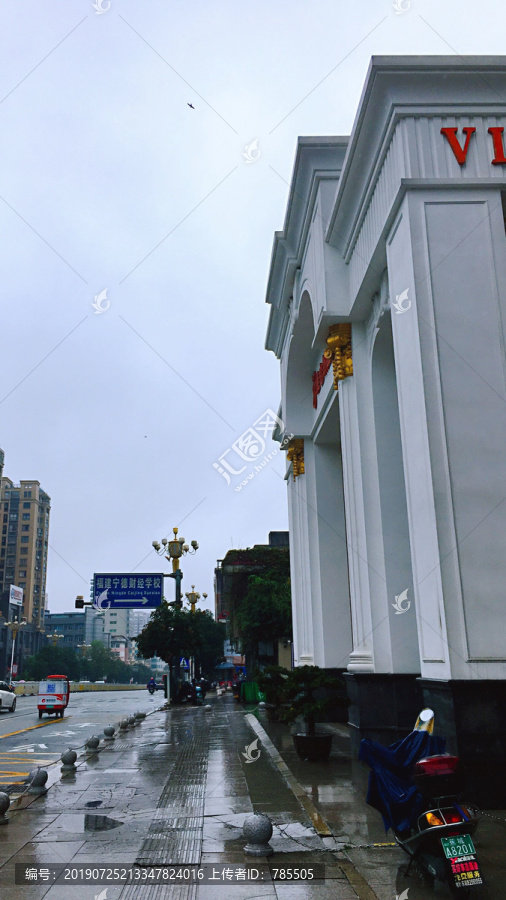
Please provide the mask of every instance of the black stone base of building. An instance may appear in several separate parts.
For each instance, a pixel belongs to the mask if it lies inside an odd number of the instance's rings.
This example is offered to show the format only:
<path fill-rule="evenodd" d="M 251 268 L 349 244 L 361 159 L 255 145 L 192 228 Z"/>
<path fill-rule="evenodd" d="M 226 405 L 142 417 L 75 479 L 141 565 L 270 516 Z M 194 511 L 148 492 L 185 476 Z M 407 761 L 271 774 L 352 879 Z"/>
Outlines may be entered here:
<path fill-rule="evenodd" d="M 350 702 L 348 721 L 350 729 L 352 755 L 357 757 L 360 741 L 364 738 L 372 739 L 386 746 L 404 737 L 412 731 L 418 714 L 424 704 L 417 674 L 396 675 L 392 674 L 346 673 L 344 677 Z"/>
<path fill-rule="evenodd" d="M 336 683 L 335 691 L 330 688 L 325 688 L 315 692 L 315 699 L 327 698 L 328 704 L 326 711 L 323 715 L 318 716 L 317 721 L 324 722 L 347 723 L 348 719 L 348 699 L 345 678 L 346 670 L 342 668 L 325 668 L 323 671 L 328 675 L 335 677 Z"/>
<path fill-rule="evenodd" d="M 447 750 L 458 754 L 464 767 L 466 779 L 466 799 L 485 809 L 506 809 L 506 680 L 455 681 L 445 682 L 419 678 L 418 683 L 423 699 L 423 705 L 432 708 L 435 713 L 436 731 L 447 738 Z"/>

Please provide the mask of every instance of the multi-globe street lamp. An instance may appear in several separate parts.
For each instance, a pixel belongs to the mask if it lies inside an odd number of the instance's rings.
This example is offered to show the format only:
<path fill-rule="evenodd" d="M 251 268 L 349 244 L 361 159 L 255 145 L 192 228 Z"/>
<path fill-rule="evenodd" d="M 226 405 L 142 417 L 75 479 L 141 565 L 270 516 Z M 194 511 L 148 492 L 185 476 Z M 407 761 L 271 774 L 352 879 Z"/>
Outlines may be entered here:
<path fill-rule="evenodd" d="M 163 577 L 169 577 L 174 578 L 176 583 L 175 600 L 171 602 L 166 601 L 169 605 L 181 610 L 183 606 L 183 602 L 181 596 L 181 581 L 183 577 L 183 573 L 180 567 L 180 558 L 189 554 L 194 555 L 200 546 L 196 540 L 192 540 L 188 546 L 183 537 L 178 537 L 178 528 L 173 527 L 173 538 L 170 540 L 164 537 L 161 542 L 153 541 L 152 545 L 156 553 L 160 556 L 164 556 L 168 561 L 172 562 L 172 572 Z M 178 653 L 176 657 L 176 667 L 175 684 L 171 683 L 170 688 L 171 700 L 175 701 L 179 687 L 180 675 L 180 654 Z"/>
<path fill-rule="evenodd" d="M 21 627 L 28 625 L 26 617 L 23 617 L 19 622 L 17 618 L 4 624 L 12 631 L 12 639 L 11 658 L 9 679 L 9 683 L 12 683 L 13 667 L 14 661 L 15 647 L 17 635 Z"/>
<path fill-rule="evenodd" d="M 60 633 L 56 632 L 52 633 L 54 634 L 47 634 L 46 637 L 52 641 L 53 646 L 56 646 L 59 640 L 63 640 L 64 639 L 64 635 Z"/>
<path fill-rule="evenodd" d="M 177 608 L 181 609 L 183 605 L 181 597 L 181 581 L 183 577 L 183 573 L 180 567 L 179 561 L 182 556 L 189 554 L 194 555 L 197 551 L 199 547 L 197 540 L 192 540 L 189 545 L 185 543 L 185 539 L 178 536 L 178 528 L 173 528 L 174 537 L 170 540 L 164 537 L 161 542 L 153 541 L 152 545 L 159 556 L 165 556 L 166 559 L 172 562 L 172 572 L 166 577 L 171 577 L 175 579 L 176 583 L 176 599 L 168 605 L 173 605 Z"/>
<path fill-rule="evenodd" d="M 201 596 L 200 593 L 195 591 L 195 585 L 192 585 L 192 592 L 186 592 L 185 596 L 193 614 L 195 613 L 195 607 Z M 190 672 L 192 679 L 195 674 L 195 662 L 193 656 L 190 661 Z M 207 593 L 203 593 L 203 598 L 207 600 Z"/>
<path fill-rule="evenodd" d="M 195 585 L 192 585 L 192 591 L 184 593 L 186 598 L 187 598 L 188 604 L 191 608 L 191 612 L 194 613 L 196 604 L 200 599 L 201 595 L 197 592 L 195 592 Z M 207 593 L 203 593 L 203 598 L 207 600 Z"/>

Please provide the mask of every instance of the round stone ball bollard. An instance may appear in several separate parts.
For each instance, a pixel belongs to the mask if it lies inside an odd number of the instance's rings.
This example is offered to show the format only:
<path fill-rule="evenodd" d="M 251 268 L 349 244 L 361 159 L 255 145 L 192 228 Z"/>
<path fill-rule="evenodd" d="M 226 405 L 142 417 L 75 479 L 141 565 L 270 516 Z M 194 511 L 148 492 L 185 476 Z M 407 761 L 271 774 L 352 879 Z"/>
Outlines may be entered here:
<path fill-rule="evenodd" d="M 134 728 L 136 724 L 135 718 L 134 716 L 130 716 L 129 718 L 128 716 L 128 725 L 131 727 L 129 728 Z"/>
<path fill-rule="evenodd" d="M 100 740 L 97 736 L 93 735 L 85 741 L 85 746 L 86 756 L 93 756 L 97 755 L 97 750 L 99 746 Z"/>
<path fill-rule="evenodd" d="M 212 711 L 212 706 L 209 704 L 208 704 L 204 706 L 205 711 Z"/>
<path fill-rule="evenodd" d="M 129 724 L 127 719 L 125 718 L 121 720 L 119 728 L 121 733 L 126 733 L 128 729 Z"/>
<path fill-rule="evenodd" d="M 268 843 L 273 833 L 273 827 L 271 822 L 267 816 L 262 814 L 253 814 L 245 819 L 243 826 L 243 832 L 246 839 L 247 843 L 244 849 L 244 853 L 251 856 L 269 856 L 273 854 L 273 849 Z"/>
<path fill-rule="evenodd" d="M 104 728 L 104 741 L 107 742 L 111 742 L 115 740 L 115 727 L 111 725 L 109 725 Z"/>
<path fill-rule="evenodd" d="M 9 820 L 6 813 L 9 808 L 10 804 L 10 799 L 9 795 L 3 792 L 0 792 L 0 825 L 7 824 Z"/>
<path fill-rule="evenodd" d="M 266 709 L 266 704 L 264 701 L 260 701 L 258 704 L 258 708 L 263 711 Z"/>
<path fill-rule="evenodd" d="M 45 786 L 48 779 L 48 772 L 44 769 L 40 768 L 33 770 L 30 774 L 30 785 L 28 790 L 28 794 L 33 795 L 41 795 L 47 793 L 47 789 Z"/>
<path fill-rule="evenodd" d="M 142 723 L 143 716 L 142 712 L 138 711 L 134 713 L 135 725 L 138 726 Z"/>
<path fill-rule="evenodd" d="M 77 754 L 75 750 L 69 749 L 61 754 L 61 760 L 63 764 L 61 768 L 62 773 L 72 774 L 76 772 L 76 768 L 75 763 L 77 758 Z"/>

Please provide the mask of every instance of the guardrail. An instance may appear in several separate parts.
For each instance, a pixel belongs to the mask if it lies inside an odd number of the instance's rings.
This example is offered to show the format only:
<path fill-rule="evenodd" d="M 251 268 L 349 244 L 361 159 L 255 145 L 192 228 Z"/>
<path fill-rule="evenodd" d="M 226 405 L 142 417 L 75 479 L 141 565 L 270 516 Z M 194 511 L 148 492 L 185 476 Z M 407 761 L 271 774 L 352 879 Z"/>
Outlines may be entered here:
<path fill-rule="evenodd" d="M 82 683 L 70 682 L 70 692 L 101 691 L 113 691 L 136 690 L 146 690 L 146 684 L 108 684 Z M 15 690 L 16 695 L 27 695 L 32 696 L 38 694 L 39 681 L 35 682 L 25 682 L 24 684 L 16 685 Z"/>

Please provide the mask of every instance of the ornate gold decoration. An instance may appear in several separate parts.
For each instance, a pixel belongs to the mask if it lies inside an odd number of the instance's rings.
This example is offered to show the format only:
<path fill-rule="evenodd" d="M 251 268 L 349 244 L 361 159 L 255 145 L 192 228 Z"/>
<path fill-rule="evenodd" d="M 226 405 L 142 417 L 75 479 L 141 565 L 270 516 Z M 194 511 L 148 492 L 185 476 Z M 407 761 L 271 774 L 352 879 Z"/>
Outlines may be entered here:
<path fill-rule="evenodd" d="M 291 440 L 288 445 L 287 454 L 287 458 L 292 464 L 293 479 L 294 479 L 305 472 L 304 457 L 304 439 L 296 439 Z"/>
<path fill-rule="evenodd" d="M 353 373 L 351 323 L 341 323 L 330 326 L 329 333 L 326 342 L 329 348 L 324 351 L 324 357 L 328 359 L 332 360 L 333 369 L 334 387 L 337 391 L 339 381 L 354 374 Z"/>

